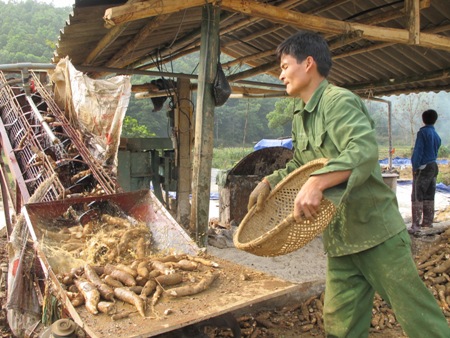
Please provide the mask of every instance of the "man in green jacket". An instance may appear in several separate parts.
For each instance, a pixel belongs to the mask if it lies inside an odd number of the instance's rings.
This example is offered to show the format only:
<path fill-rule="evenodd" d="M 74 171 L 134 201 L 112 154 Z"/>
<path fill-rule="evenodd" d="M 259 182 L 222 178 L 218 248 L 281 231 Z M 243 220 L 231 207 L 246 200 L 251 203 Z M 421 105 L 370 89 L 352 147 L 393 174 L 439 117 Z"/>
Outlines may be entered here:
<path fill-rule="evenodd" d="M 292 131 L 294 157 L 285 167 L 264 178 L 250 195 L 248 207 L 262 208 L 271 189 L 293 170 L 312 160 L 325 157 L 330 160 L 323 168 L 314 172 L 298 193 L 294 202 L 294 217 L 298 220 L 304 217 L 311 220 L 315 219 L 322 197 L 329 197 L 338 206 L 336 215 L 323 234 L 324 247 L 328 257 L 324 311 L 323 315 L 327 337 L 368 337 L 371 318 L 374 294 L 378 292 L 392 307 L 400 324 L 409 337 L 450 337 L 450 328 L 442 312 L 433 296 L 419 277 L 410 249 L 410 238 L 399 210 L 395 194 L 383 181 L 378 160 L 378 150 L 373 122 L 362 100 L 350 91 L 330 84 L 326 79 L 331 68 L 331 57 L 326 41 L 318 34 L 302 31 L 285 40 L 277 49 L 281 70 L 280 79 L 284 82 L 288 95 L 302 99 L 300 109 L 294 113 Z M 343 193 L 336 194 L 337 189 Z"/>

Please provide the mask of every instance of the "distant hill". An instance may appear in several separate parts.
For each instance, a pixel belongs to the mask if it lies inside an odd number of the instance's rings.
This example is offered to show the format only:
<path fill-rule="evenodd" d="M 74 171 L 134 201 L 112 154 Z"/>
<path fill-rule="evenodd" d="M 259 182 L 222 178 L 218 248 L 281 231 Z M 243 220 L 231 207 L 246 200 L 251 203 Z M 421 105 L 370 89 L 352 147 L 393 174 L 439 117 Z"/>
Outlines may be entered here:
<path fill-rule="evenodd" d="M 21 2 L 0 0 L 0 64 L 18 63 L 22 62 L 41 63 L 50 63 L 60 31 L 64 26 L 72 9 L 71 7 L 63 8 L 56 8 L 51 5 L 36 2 L 32 0 L 28 0 Z"/>
<path fill-rule="evenodd" d="M 19 63 L 50 63 L 58 40 L 60 30 L 64 28 L 73 7 L 57 8 L 51 5 L 30 0 L 0 0 L 0 64 Z M 292 99 L 249 99 L 231 99 L 223 106 L 215 109 L 214 141 L 216 146 L 232 147 L 251 145 L 263 138 L 276 138 L 290 136 L 291 115 L 295 105 Z M 439 112 L 439 118 L 436 127 L 441 136 L 444 146 L 450 142 L 450 134 L 446 132 L 450 126 L 450 114 L 448 108 L 450 104 L 450 93 L 430 94 L 420 100 L 408 100 L 404 104 L 401 96 L 387 97 L 392 103 L 392 138 L 394 146 L 410 145 L 415 134 L 421 125 L 420 114 L 424 109 L 433 108 Z M 159 137 L 170 137 L 172 132 L 169 118 L 172 105 L 170 98 L 166 101 L 162 110 L 154 113 L 151 100 L 136 100 L 133 94 L 127 111 L 124 132 L 127 137 L 135 137 L 142 136 L 142 127 L 146 128 L 146 132 Z M 367 103 L 372 117 L 375 121 L 379 145 L 386 145 L 388 141 L 387 116 L 386 104 Z M 197 53 L 176 60 L 172 63 L 163 65 L 161 71 L 185 73 L 195 73 L 200 59 Z M 140 75 L 132 78 L 133 84 L 148 83 L 156 77 Z M 258 80 L 269 82 L 276 80 L 266 75 L 259 75 Z M 244 66 L 240 68 L 233 68 L 231 72 L 235 73 L 244 70 Z M 195 109 L 195 92 L 191 105 Z M 227 61 L 227 57 L 223 55 L 223 62 Z"/>

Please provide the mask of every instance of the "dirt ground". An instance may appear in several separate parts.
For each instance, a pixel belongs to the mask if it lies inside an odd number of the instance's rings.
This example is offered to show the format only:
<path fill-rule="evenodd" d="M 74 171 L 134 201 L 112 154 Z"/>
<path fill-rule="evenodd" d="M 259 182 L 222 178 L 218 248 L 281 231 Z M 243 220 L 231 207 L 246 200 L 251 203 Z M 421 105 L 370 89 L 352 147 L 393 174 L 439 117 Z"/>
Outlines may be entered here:
<path fill-rule="evenodd" d="M 292 305 L 284 306 L 273 305 L 273 307 L 267 306 L 262 309 L 245 308 L 234 314 L 243 337 L 294 338 L 318 338 L 325 337 L 320 325 L 308 326 L 304 320 L 304 302 Z M 237 323 L 224 322 L 209 322 L 208 326 L 196 325 L 166 334 L 159 335 L 158 338 L 191 337 L 234 337 L 230 328 Z M 407 337 L 397 323 L 381 328 L 372 328 L 369 337 L 374 338 L 394 338 Z M 6 292 L 5 288 L 6 282 L 3 277 L 0 292 L 0 301 L 2 305 L 0 316 L 0 337 L 13 337 L 7 323 L 5 306 L 6 300 Z M 418 256 L 424 248 L 430 246 L 432 236 L 424 241 L 418 238 L 413 238 L 413 253 Z M 8 263 L 7 246 L 6 236 L 2 235 L 0 239 L 0 263 Z M 450 221 L 450 210 L 445 210 L 437 215 L 440 221 Z M 321 318 L 321 312 L 314 305 L 309 305 L 309 311 L 316 314 L 317 318 Z M 403 169 L 400 173 L 400 179 L 410 179 L 411 172 Z M 320 304 L 320 293 L 308 300 L 309 304 Z M 446 165 L 439 168 L 450 173 L 450 166 Z M 324 268 L 322 265 L 318 270 L 321 274 Z M 316 250 L 312 247 L 311 254 L 315 254 Z M 312 275 L 311 280 L 315 280 L 318 276 Z"/>

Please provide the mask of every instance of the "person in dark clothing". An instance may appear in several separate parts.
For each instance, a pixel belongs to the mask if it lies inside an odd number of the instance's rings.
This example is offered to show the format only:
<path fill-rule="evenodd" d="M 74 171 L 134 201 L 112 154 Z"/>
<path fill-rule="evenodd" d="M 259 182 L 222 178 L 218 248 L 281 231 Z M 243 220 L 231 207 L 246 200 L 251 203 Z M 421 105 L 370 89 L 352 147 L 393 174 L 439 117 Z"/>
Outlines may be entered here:
<path fill-rule="evenodd" d="M 414 148 L 411 160 L 412 164 L 413 177 L 411 201 L 412 201 L 412 224 L 409 233 L 413 234 L 422 228 L 433 227 L 435 194 L 436 188 L 436 180 L 438 173 L 438 166 L 436 161 L 441 142 L 440 138 L 434 127 L 439 114 L 434 110 L 430 109 L 422 112 L 422 119 L 424 126 L 418 131 Z"/>

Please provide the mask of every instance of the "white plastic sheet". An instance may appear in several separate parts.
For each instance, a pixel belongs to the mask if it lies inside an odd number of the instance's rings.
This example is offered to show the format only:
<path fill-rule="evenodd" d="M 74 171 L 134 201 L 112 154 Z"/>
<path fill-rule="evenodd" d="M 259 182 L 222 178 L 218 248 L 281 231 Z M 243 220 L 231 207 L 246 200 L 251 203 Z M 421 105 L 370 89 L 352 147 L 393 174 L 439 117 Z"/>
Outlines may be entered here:
<path fill-rule="evenodd" d="M 69 59 L 65 58 L 60 60 L 56 68 L 50 75 L 51 80 L 55 83 L 55 100 L 62 110 L 64 109 L 66 116 L 74 127 L 79 129 L 86 144 L 94 157 L 98 159 L 104 166 L 109 166 L 115 173 L 117 165 L 117 155 L 124 117 L 128 106 L 131 93 L 131 82 L 129 76 L 116 76 L 106 79 L 94 79 L 76 69 L 71 63 Z"/>

